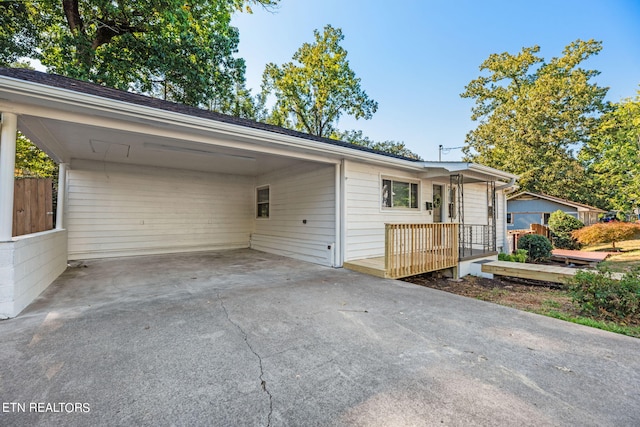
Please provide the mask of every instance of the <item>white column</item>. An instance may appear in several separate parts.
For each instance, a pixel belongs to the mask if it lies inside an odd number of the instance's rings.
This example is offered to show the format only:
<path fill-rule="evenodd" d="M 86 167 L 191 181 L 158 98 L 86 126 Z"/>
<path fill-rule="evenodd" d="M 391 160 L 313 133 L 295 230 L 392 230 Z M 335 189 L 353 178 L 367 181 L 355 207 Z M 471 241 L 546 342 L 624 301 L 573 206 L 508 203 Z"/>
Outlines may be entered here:
<path fill-rule="evenodd" d="M 341 230 L 342 226 L 341 203 L 341 163 L 337 163 L 335 166 L 335 179 L 334 183 L 335 205 L 335 221 L 334 225 L 335 229 L 335 239 L 333 245 L 333 254 L 332 267 L 342 267 L 341 258 Z"/>
<path fill-rule="evenodd" d="M 66 196 L 66 185 L 67 163 L 59 163 L 58 185 L 57 198 L 56 221 L 56 229 L 59 230 L 64 229 L 64 204 Z"/>
<path fill-rule="evenodd" d="M 14 184 L 16 145 L 17 127 L 17 114 L 3 112 L 2 117 L 0 136 L 0 242 L 7 242 L 12 240 L 13 213 L 14 197 Z"/>

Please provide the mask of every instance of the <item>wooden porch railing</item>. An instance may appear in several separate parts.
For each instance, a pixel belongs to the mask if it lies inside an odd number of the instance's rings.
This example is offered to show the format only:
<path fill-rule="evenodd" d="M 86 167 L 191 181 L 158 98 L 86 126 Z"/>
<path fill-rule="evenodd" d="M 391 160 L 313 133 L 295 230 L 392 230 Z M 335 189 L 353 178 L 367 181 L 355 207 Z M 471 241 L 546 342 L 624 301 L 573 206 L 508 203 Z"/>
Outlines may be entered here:
<path fill-rule="evenodd" d="M 458 224 L 452 223 L 435 223 L 431 224 L 385 224 L 385 268 L 387 277 L 400 278 L 453 267 L 457 267 L 458 259 Z"/>

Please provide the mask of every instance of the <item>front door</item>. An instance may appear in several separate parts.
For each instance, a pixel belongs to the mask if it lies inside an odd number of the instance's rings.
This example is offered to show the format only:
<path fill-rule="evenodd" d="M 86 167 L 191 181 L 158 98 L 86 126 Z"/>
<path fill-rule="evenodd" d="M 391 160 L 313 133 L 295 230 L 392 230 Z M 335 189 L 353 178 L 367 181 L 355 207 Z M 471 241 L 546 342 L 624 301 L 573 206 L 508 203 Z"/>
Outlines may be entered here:
<path fill-rule="evenodd" d="M 442 207 L 443 185 L 433 185 L 433 223 L 442 223 Z"/>

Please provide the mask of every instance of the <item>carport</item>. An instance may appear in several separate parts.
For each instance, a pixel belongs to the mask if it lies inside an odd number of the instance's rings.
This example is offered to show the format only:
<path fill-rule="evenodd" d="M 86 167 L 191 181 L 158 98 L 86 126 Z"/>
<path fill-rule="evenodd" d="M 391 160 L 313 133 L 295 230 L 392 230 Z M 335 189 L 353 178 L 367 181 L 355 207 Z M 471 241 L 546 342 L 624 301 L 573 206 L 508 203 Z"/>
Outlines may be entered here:
<path fill-rule="evenodd" d="M 65 269 L 68 260 L 242 248 L 252 248 L 329 266 L 342 266 L 340 183 L 342 159 L 354 150 L 337 141 L 328 144 L 326 140 L 283 129 L 57 76 L 28 70 L 0 69 L 0 111 L 3 116 L 0 161 L 0 316 L 14 317 Z M 56 230 L 11 238 L 15 142 L 16 129 L 23 133 L 60 165 Z M 382 157 L 364 150 L 363 156 Z"/>

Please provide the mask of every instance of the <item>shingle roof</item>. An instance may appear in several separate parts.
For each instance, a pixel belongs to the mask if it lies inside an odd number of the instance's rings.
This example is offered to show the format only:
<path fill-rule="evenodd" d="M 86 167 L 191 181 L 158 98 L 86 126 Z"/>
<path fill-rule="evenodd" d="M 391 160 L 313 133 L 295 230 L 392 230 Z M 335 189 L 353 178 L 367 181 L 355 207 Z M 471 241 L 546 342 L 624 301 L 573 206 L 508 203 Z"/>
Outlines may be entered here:
<path fill-rule="evenodd" d="M 20 68 L 0 68 L 0 75 L 29 82 L 91 95 L 123 102 L 187 115 L 266 131 L 279 134 L 295 137 L 366 152 L 378 154 L 394 158 L 417 162 L 418 160 L 372 149 L 341 141 L 312 135 L 268 124 L 202 109 L 182 104 L 116 89 L 94 83 L 77 80 L 59 75 Z"/>
<path fill-rule="evenodd" d="M 527 195 L 531 196 L 545 199 L 563 204 L 568 205 L 575 207 L 582 207 L 588 209 L 592 211 L 603 212 L 607 212 L 602 209 L 585 204 L 577 202 L 571 201 L 570 200 L 548 195 L 543 193 L 536 193 L 528 192 L 524 191 L 513 195 L 507 198 L 507 200 L 512 200 L 517 198 L 523 195 Z"/>

